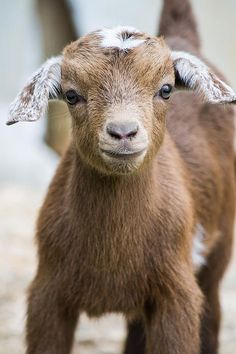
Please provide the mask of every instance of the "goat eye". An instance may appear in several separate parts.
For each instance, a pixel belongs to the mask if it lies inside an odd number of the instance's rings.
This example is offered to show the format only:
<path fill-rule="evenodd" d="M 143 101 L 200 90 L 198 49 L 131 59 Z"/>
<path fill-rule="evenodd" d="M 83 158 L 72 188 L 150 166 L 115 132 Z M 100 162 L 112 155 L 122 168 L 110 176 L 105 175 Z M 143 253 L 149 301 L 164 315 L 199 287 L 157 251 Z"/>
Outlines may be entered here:
<path fill-rule="evenodd" d="M 83 96 L 79 95 L 75 90 L 70 90 L 65 93 L 66 100 L 70 105 L 74 105 L 80 102 L 86 102 L 86 101 Z"/>
<path fill-rule="evenodd" d="M 163 85 L 159 92 L 159 95 L 164 99 L 169 99 L 172 91 L 172 86 L 170 84 L 166 84 L 164 85 Z"/>

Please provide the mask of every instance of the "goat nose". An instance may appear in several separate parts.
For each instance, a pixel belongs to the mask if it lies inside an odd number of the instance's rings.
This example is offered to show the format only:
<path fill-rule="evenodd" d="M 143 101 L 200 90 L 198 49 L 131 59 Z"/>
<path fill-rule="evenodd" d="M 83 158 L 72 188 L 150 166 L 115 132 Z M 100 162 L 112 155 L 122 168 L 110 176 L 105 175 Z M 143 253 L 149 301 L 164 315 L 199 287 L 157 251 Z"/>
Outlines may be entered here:
<path fill-rule="evenodd" d="M 112 122 L 108 123 L 106 128 L 107 130 L 107 132 L 112 138 L 121 140 L 122 139 L 126 139 L 130 138 L 135 137 L 138 131 L 138 126 L 137 122 L 127 122 L 121 123 Z"/>

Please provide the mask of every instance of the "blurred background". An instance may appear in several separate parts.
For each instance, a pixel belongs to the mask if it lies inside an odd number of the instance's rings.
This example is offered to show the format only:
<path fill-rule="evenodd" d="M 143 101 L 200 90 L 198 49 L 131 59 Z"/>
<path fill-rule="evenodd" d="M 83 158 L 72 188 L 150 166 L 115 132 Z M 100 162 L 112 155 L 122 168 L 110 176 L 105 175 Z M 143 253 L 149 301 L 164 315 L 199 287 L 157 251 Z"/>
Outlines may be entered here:
<path fill-rule="evenodd" d="M 59 160 L 59 155 L 65 150 L 70 134 L 70 119 L 66 106 L 62 103 L 51 102 L 47 118 L 35 123 L 20 123 L 9 127 L 5 126 L 8 106 L 31 73 L 48 57 L 58 54 L 68 42 L 87 32 L 104 26 L 131 25 L 154 35 L 157 31 L 160 13 L 163 0 L 98 0 L 14 0 L 8 1 L 0 0 L 0 46 L 1 50 L 0 61 L 0 354 L 24 354 L 24 344 L 25 298 L 27 287 L 34 273 L 36 261 L 34 242 L 34 227 L 37 213 Z M 204 54 L 223 71 L 231 85 L 236 89 L 236 29 L 235 22 L 236 0 L 192 0 L 202 39 Z M 84 354 L 117 354 L 121 352 L 125 331 L 123 318 L 115 316 L 108 316 L 98 321 L 90 321 L 83 315 L 76 337 L 74 352 Z M 235 256 L 222 285 L 222 298 L 223 316 L 220 354 L 236 354 L 236 261 Z"/>

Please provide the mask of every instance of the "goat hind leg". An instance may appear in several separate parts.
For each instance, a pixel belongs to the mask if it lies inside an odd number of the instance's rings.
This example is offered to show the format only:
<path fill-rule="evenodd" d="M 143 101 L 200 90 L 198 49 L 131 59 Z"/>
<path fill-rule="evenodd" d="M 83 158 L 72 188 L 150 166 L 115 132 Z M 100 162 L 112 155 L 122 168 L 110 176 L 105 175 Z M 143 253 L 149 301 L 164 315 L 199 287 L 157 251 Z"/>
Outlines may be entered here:
<path fill-rule="evenodd" d="M 128 324 L 128 332 L 125 344 L 124 354 L 145 354 L 145 330 L 144 325 L 142 320 L 136 320 L 129 323 Z"/>
<path fill-rule="evenodd" d="M 219 297 L 219 284 L 222 278 L 229 260 L 231 251 L 230 249 L 232 244 L 232 236 L 228 237 L 222 237 L 212 253 L 208 258 L 206 264 L 202 269 L 198 275 L 198 281 L 204 295 L 205 299 L 201 324 L 201 354 L 218 354 L 218 343 L 221 317 L 221 313 Z"/>
<path fill-rule="evenodd" d="M 221 316 L 220 309 L 219 298 L 218 287 L 217 289 L 213 289 L 206 294 L 205 295 L 205 303 L 201 326 L 201 354 L 218 354 L 218 341 L 220 325 L 220 320 Z"/>

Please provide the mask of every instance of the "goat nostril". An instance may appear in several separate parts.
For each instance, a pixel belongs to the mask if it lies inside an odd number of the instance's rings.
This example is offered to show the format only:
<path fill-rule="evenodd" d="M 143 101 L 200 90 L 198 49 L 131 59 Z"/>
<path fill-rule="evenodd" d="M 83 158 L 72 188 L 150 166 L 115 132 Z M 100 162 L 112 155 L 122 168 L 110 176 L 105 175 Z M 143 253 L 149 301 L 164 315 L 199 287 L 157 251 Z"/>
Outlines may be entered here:
<path fill-rule="evenodd" d="M 109 122 L 107 126 L 107 132 L 112 138 L 121 140 L 122 139 L 130 139 L 136 136 L 136 135 L 138 131 L 138 124 L 135 122 L 131 122 L 121 123 Z"/>
<path fill-rule="evenodd" d="M 107 127 L 107 131 L 108 133 L 112 138 L 119 139 L 119 140 L 122 139 L 122 136 L 121 131 L 120 133 L 117 129 L 113 129 L 115 128 L 109 125 Z"/>
<path fill-rule="evenodd" d="M 135 137 L 138 131 L 138 127 L 128 133 L 126 135 L 127 138 L 130 138 Z"/>

